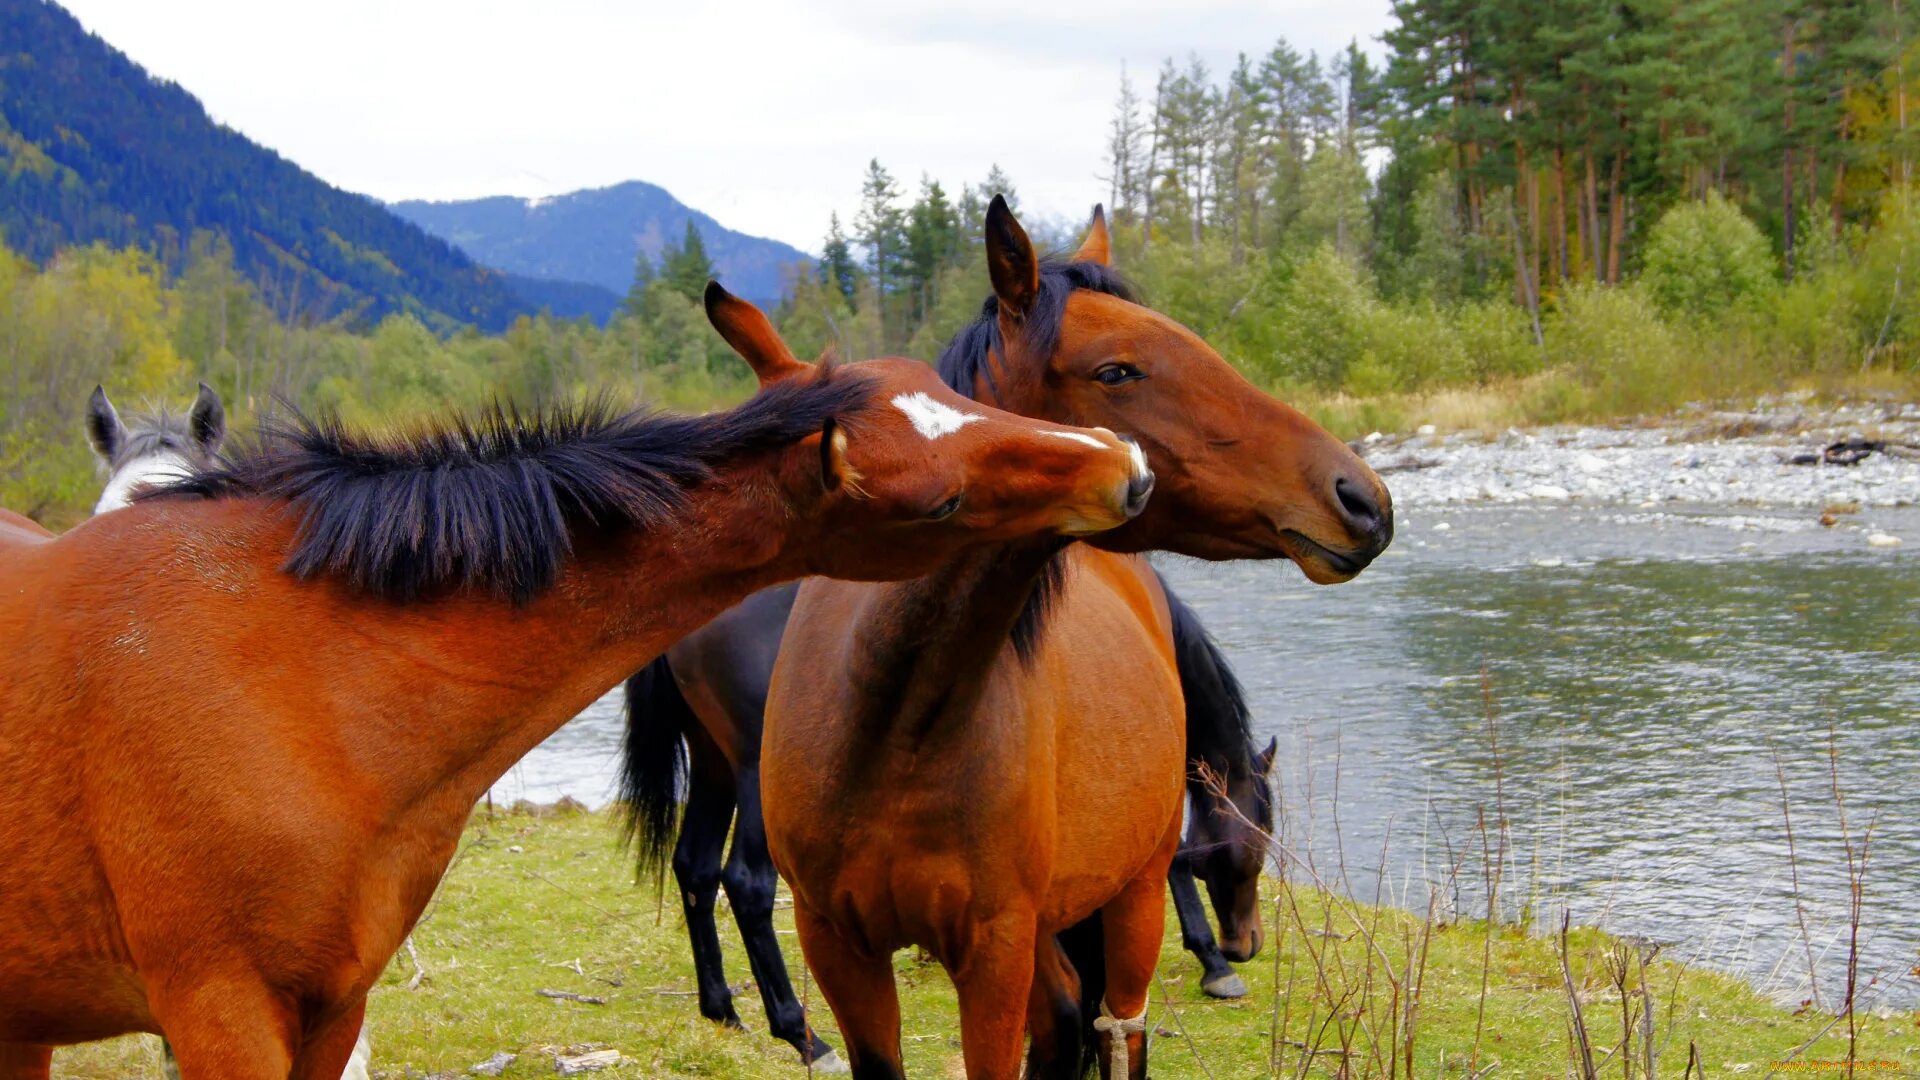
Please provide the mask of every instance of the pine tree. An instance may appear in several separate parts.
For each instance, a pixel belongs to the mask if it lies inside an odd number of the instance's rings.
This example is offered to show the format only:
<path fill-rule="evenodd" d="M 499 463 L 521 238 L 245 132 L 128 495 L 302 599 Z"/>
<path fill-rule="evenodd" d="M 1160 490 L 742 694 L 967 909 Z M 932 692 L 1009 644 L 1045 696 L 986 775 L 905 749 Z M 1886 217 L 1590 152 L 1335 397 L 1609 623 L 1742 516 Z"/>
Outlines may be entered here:
<path fill-rule="evenodd" d="M 993 163 L 981 187 L 989 202 L 994 194 L 1000 194 L 1005 200 L 1009 209 L 1017 214 L 1020 208 L 1019 197 L 1013 182 L 997 163 Z"/>
<path fill-rule="evenodd" d="M 900 192 L 893 176 L 874 158 L 870 162 L 862 187 L 862 205 L 855 223 L 855 237 L 868 252 L 867 270 L 877 301 L 876 315 L 883 339 L 891 341 L 888 329 L 891 323 L 886 310 L 891 297 L 898 287 L 905 246 L 903 215 L 897 205 Z"/>
<path fill-rule="evenodd" d="M 914 322 L 920 322 L 937 302 L 936 287 L 940 272 L 962 248 L 958 215 L 939 183 L 923 175 L 919 198 L 909 210 L 905 230 L 905 256 L 903 262 L 903 289 L 911 296 Z"/>
<path fill-rule="evenodd" d="M 658 276 L 653 263 L 644 250 L 636 252 L 633 280 L 625 297 L 622 302 L 622 310 L 632 318 L 641 319 L 645 317 L 647 292 Z"/>
<path fill-rule="evenodd" d="M 1110 122 L 1107 150 L 1108 179 L 1110 184 L 1109 208 L 1117 225 L 1126 226 L 1135 220 L 1142 181 L 1145 133 L 1139 113 L 1140 103 L 1123 61 L 1121 69 L 1120 89 L 1113 118 Z"/>
<path fill-rule="evenodd" d="M 851 245 L 844 234 L 836 212 L 830 214 L 829 232 L 822 248 L 822 257 L 816 268 L 820 284 L 837 290 L 851 308 L 859 283 L 859 267 L 852 253 Z"/>
<path fill-rule="evenodd" d="M 673 291 L 697 303 L 702 299 L 708 282 L 714 278 L 714 267 L 705 250 L 703 241 L 694 222 L 688 219 L 683 240 L 679 246 L 668 248 L 664 254 L 661 277 Z"/>

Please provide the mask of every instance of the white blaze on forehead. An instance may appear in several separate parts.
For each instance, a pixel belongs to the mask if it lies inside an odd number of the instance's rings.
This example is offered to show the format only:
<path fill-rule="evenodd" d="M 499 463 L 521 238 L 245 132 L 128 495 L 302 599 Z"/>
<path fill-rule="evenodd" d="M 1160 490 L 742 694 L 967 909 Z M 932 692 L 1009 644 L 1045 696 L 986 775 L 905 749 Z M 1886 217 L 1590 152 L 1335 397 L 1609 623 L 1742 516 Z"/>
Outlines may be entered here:
<path fill-rule="evenodd" d="M 959 430 L 967 424 L 984 420 L 985 416 L 963 412 L 934 399 L 924 392 L 896 395 L 891 403 L 907 416 L 916 430 L 928 440 L 935 440 Z"/>
<path fill-rule="evenodd" d="M 189 464 L 181 455 L 165 452 L 144 457 L 128 463 L 113 474 L 94 510 L 95 515 L 129 506 L 134 492 L 143 487 L 157 485 L 188 476 L 192 472 Z"/>
<path fill-rule="evenodd" d="M 1097 439 L 1089 435 L 1080 432 L 1047 430 L 1042 433 L 1044 434 L 1085 444 L 1096 449 L 1108 449 L 1108 447 Z"/>

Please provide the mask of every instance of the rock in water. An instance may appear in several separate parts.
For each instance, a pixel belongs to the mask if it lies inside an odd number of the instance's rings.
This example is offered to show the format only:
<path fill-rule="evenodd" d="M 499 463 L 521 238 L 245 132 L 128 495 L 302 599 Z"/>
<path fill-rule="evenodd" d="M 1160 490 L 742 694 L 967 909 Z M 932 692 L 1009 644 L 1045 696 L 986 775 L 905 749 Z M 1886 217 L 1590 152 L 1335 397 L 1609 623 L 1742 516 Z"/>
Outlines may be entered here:
<path fill-rule="evenodd" d="M 1866 538 L 1869 546 L 1885 548 L 1895 547 L 1904 543 L 1900 537 L 1882 532 L 1873 532 Z"/>

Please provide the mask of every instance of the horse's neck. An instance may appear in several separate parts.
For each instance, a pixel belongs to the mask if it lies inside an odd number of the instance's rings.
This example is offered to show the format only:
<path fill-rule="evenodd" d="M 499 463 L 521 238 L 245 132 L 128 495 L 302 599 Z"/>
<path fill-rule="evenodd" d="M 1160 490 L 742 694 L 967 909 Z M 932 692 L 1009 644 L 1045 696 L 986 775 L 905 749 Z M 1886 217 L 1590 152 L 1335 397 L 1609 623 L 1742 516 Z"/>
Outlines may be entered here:
<path fill-rule="evenodd" d="M 439 805 L 470 806 L 522 756 L 598 697 L 676 641 L 751 592 L 799 574 L 769 523 L 788 519 L 762 505 L 750 485 L 694 491 L 681 525 L 647 533 L 585 538 L 557 584 L 529 603 L 515 608 L 508 601 L 470 594 L 397 608 L 334 590 L 367 658 L 359 699 L 379 706 L 334 717 L 383 769 L 396 808 L 429 800 Z"/>
<path fill-rule="evenodd" d="M 1058 541 L 1044 540 L 993 546 L 959 557 L 934 573 L 912 581 L 879 586 L 880 593 L 867 618 L 854 629 L 854 664 L 847 685 L 854 690 L 855 729 L 860 738 L 915 742 L 937 734 L 943 723 L 965 723 L 977 704 L 991 672 L 1009 646 L 1013 629 L 1040 587 L 1051 560 L 1060 556 Z"/>

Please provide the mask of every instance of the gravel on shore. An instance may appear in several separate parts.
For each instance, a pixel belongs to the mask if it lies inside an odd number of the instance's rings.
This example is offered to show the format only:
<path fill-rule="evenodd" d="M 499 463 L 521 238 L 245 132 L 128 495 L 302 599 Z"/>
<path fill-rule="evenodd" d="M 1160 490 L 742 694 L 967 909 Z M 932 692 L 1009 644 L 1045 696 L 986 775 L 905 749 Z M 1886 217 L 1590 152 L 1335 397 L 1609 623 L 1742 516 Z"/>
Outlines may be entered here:
<path fill-rule="evenodd" d="M 1920 403 L 1872 403 L 1817 409 L 1796 398 L 1767 399 L 1750 412 L 1695 411 L 1671 417 L 1656 426 L 1554 427 L 1523 431 L 1437 435 L 1425 427 L 1413 435 L 1370 435 L 1354 444 L 1388 482 L 1397 505 L 1417 507 L 1478 503 L 1581 502 L 1636 505 L 1771 506 L 1814 509 L 1920 506 Z M 1851 437 L 1889 444 L 1852 465 L 1791 463 Z"/>

